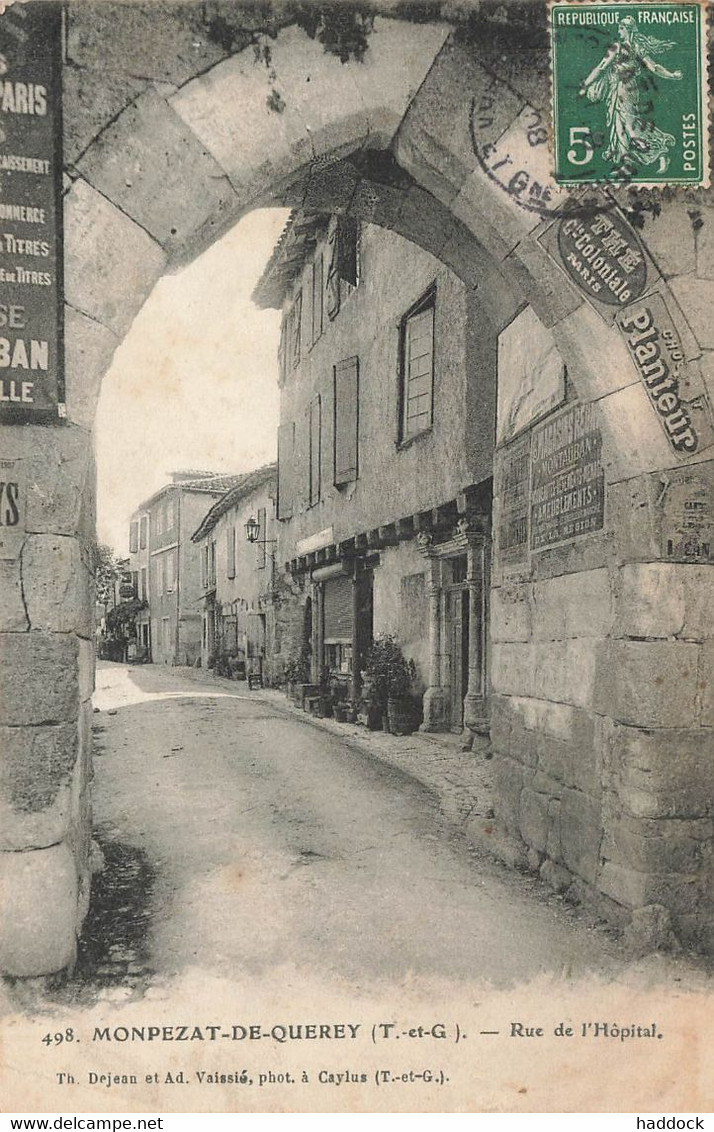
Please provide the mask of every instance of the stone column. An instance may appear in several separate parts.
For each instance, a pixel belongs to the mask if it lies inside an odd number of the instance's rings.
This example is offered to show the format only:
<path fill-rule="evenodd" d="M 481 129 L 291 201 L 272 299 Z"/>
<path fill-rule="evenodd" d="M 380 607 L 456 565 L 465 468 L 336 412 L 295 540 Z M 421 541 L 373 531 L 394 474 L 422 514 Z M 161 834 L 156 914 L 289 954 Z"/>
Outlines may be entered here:
<path fill-rule="evenodd" d="M 486 681 L 486 565 L 487 541 L 485 535 L 477 535 L 469 544 L 467 555 L 467 581 L 469 600 L 468 679 L 468 687 L 464 702 L 464 726 L 473 733 L 487 735 L 489 731 L 489 718 Z"/>
<path fill-rule="evenodd" d="M 448 729 L 449 707 L 447 694 L 442 684 L 442 673 L 443 659 L 442 655 L 441 580 L 441 563 L 437 557 L 429 553 L 430 541 L 427 536 L 420 543 L 420 548 L 428 554 L 430 571 L 429 586 L 429 683 L 423 698 L 423 718 L 422 731 L 439 731 Z"/>

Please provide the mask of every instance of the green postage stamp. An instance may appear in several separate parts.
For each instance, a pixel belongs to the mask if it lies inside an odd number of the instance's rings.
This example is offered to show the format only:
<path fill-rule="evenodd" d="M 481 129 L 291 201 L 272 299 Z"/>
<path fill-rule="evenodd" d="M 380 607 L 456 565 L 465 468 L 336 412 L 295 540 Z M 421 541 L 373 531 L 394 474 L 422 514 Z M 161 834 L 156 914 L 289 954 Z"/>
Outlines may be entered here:
<path fill-rule="evenodd" d="M 680 2 L 556 2 L 550 5 L 550 22 L 553 98 L 553 143 L 556 181 L 565 184 L 620 183 L 655 186 L 665 184 L 699 186 L 709 185 L 709 133 L 707 63 L 707 21 L 705 4 Z"/>

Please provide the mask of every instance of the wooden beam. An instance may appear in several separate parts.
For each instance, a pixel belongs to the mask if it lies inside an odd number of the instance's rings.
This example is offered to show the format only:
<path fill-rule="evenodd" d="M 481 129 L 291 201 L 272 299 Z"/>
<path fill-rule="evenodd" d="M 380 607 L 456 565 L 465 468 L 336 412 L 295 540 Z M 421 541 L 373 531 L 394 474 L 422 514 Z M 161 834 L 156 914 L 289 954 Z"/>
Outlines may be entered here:
<path fill-rule="evenodd" d="M 379 527 L 378 532 L 381 546 L 396 545 L 399 541 L 399 539 L 396 528 L 396 524 L 392 523 Z"/>
<path fill-rule="evenodd" d="M 395 526 L 397 538 L 400 540 L 406 540 L 412 538 L 415 532 L 413 519 L 411 516 L 397 520 Z"/>

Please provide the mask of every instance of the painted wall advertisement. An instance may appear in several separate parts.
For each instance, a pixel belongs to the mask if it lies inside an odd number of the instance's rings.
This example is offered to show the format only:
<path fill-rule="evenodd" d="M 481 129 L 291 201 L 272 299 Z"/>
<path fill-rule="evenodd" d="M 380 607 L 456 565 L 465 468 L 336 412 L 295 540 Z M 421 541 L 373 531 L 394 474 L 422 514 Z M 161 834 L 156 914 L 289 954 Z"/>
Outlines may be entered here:
<path fill-rule="evenodd" d="M 596 407 L 593 403 L 576 403 L 566 407 L 500 454 L 498 544 L 500 558 L 506 566 L 527 561 L 529 551 L 537 552 L 601 530 L 604 526 L 605 484 L 602 456 L 602 438 Z"/>
<path fill-rule="evenodd" d="M 0 421 L 49 422 L 58 419 L 64 399 L 62 329 L 61 122 L 61 5 L 43 2 L 13 6 L 0 19 Z"/>

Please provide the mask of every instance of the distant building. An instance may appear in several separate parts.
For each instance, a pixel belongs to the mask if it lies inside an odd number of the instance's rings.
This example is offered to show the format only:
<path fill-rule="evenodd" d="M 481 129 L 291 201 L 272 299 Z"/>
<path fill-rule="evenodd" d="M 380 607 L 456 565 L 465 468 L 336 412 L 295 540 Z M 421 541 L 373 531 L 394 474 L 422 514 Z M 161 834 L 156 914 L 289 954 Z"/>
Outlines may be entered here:
<path fill-rule="evenodd" d="M 277 483 L 277 466 L 272 464 L 238 477 L 235 483 L 210 509 L 192 536 L 201 561 L 201 656 L 203 666 L 218 668 L 231 675 L 255 674 L 271 680 L 270 659 L 275 651 L 275 624 L 273 598 L 275 586 L 275 502 Z M 251 523 L 249 534 L 255 541 L 249 542 L 245 527 Z"/>
<path fill-rule="evenodd" d="M 136 595 L 148 603 L 137 618 L 138 643 L 149 649 L 150 657 L 155 663 L 174 664 L 192 664 L 200 657 L 202 628 L 199 604 L 201 595 L 200 561 L 197 547 L 190 537 L 209 509 L 240 477 L 199 471 L 179 471 L 172 474 L 171 481 L 139 506 L 130 520 L 130 566 Z"/>
<path fill-rule="evenodd" d="M 487 619 L 489 543 L 495 423 L 496 333 L 483 315 L 480 298 L 437 259 L 390 231 L 347 219 L 294 212 L 255 290 L 256 304 L 283 310 L 279 365 L 281 390 L 278 468 L 278 537 L 281 564 L 293 582 L 301 614 L 293 617 L 293 639 L 282 641 L 280 661 L 307 658 L 313 681 L 326 673 L 347 682 L 354 703 L 360 697 L 360 672 L 370 643 L 379 633 L 392 632 L 416 664 L 426 729 L 485 730 L 488 724 L 488 668 Z"/>

